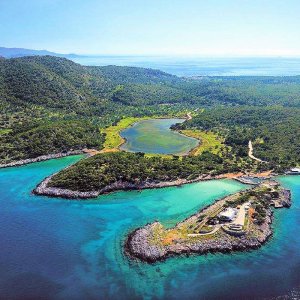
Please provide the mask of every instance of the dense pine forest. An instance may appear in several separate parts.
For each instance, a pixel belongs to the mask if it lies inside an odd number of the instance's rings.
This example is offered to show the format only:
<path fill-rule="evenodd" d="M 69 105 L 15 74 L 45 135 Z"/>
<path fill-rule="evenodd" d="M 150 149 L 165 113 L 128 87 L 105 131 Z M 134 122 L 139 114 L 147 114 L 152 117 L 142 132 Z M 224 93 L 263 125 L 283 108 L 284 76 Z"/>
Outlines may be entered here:
<path fill-rule="evenodd" d="M 220 157 L 227 161 L 228 169 L 237 169 L 245 166 L 249 167 L 249 160 L 247 156 L 247 142 L 252 139 L 255 156 L 267 161 L 270 165 L 254 166 L 259 169 L 272 168 L 280 170 L 299 164 L 300 126 L 300 76 L 290 77 L 206 77 L 182 78 L 156 70 L 131 67 L 105 66 L 106 67 L 82 66 L 64 58 L 48 56 L 33 56 L 8 59 L 0 58 L 0 163 L 76 149 L 91 148 L 101 149 L 105 138 L 100 129 L 110 125 L 127 116 L 163 116 L 179 114 L 183 111 L 192 111 L 193 119 L 173 128 L 182 129 L 210 130 L 222 137 L 225 145 Z"/>
<path fill-rule="evenodd" d="M 94 191 L 100 190 L 111 184 L 119 181 L 136 185 L 144 184 L 146 182 L 156 182 L 173 181 L 179 179 L 185 179 L 192 180 L 203 174 L 208 174 L 217 175 L 229 171 L 237 171 L 236 166 L 224 164 L 225 160 L 219 156 L 208 152 L 205 152 L 198 156 L 168 159 L 163 158 L 158 156 L 149 158 L 145 157 L 143 153 L 136 153 L 119 152 L 111 153 L 99 154 L 84 160 L 54 175 L 50 182 L 50 186 L 80 191 Z"/>
<path fill-rule="evenodd" d="M 191 120 L 184 123 L 172 127 L 179 129 L 189 129 L 194 128 L 202 130 L 211 130 L 224 137 L 225 144 L 231 148 L 231 152 L 237 156 L 243 158 L 247 158 L 248 154 L 248 143 L 250 139 L 254 147 L 254 154 L 261 159 L 268 162 L 265 166 L 278 171 L 282 171 L 291 166 L 295 166 L 299 164 L 300 152 L 300 109 L 295 107 L 291 108 L 278 106 L 264 107 L 237 106 L 228 108 L 218 107 L 204 110 Z"/>

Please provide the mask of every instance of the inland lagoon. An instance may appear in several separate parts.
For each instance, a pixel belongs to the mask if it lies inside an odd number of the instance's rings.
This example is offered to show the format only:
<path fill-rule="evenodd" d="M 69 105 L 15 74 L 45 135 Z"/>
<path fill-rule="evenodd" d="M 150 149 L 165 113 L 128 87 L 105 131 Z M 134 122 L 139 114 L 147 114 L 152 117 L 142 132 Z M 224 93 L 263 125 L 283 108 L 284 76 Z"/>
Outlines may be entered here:
<path fill-rule="evenodd" d="M 182 123 L 185 119 L 152 119 L 148 120 L 144 120 L 137 122 L 131 126 L 122 131 L 120 134 L 126 141 L 120 148 L 121 150 L 133 152 L 155 153 L 160 154 L 166 154 L 185 155 L 192 149 L 196 147 L 199 143 L 197 139 L 186 136 L 170 129 L 170 126 L 177 123 Z"/>
<path fill-rule="evenodd" d="M 300 284 L 299 274 L 300 258 L 300 224 L 299 220 L 300 206 L 300 176 L 284 176 L 277 178 L 284 187 L 292 191 L 292 207 L 286 210 L 275 210 L 274 235 L 261 249 L 244 252 L 238 252 L 227 254 L 216 254 L 180 256 L 152 264 L 130 259 L 124 253 L 124 243 L 129 232 L 139 227 L 157 220 L 170 227 L 217 199 L 249 187 L 233 180 L 214 180 L 175 187 L 140 191 L 119 192 L 103 196 L 93 200 L 68 200 L 36 196 L 30 193 L 36 185 L 46 177 L 79 160 L 83 156 L 72 156 L 14 168 L 0 169 L 1 208 L 0 213 L 0 237 L 1 241 L 0 258 L 0 299 L 174 299 L 266 299 L 285 295 L 296 298 L 300 296 L 299 290 Z"/>

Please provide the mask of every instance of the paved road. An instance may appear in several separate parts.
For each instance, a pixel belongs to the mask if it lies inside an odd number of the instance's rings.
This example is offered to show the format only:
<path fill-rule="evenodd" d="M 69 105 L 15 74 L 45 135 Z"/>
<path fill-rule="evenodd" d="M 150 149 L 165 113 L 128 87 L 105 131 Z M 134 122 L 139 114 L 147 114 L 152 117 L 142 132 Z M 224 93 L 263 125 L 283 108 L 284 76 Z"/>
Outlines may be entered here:
<path fill-rule="evenodd" d="M 249 203 L 244 203 L 240 208 L 237 215 L 236 219 L 232 222 L 229 224 L 232 224 L 244 226 L 244 224 L 246 213 L 245 206 L 249 205 Z"/>

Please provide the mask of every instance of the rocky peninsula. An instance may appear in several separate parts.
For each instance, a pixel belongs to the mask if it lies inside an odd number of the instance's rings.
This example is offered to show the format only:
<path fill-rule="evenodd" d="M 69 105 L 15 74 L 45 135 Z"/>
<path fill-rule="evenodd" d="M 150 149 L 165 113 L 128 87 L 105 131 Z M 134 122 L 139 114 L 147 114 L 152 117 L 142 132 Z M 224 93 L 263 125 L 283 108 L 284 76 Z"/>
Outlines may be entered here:
<path fill-rule="evenodd" d="M 128 236 L 125 246 L 126 253 L 131 257 L 139 259 L 146 262 L 152 263 L 175 255 L 196 253 L 201 254 L 219 252 L 241 251 L 259 248 L 269 239 L 272 234 L 272 222 L 273 208 L 290 207 L 291 203 L 291 198 L 290 191 L 283 188 L 275 181 L 268 180 L 250 189 L 226 197 L 215 202 L 211 205 L 204 208 L 195 214 L 170 229 L 165 229 L 161 223 L 156 222 L 137 229 Z"/>
<path fill-rule="evenodd" d="M 183 179 L 179 179 L 172 181 L 163 181 L 159 182 L 153 181 L 146 181 L 138 184 L 124 181 L 120 180 L 108 185 L 103 188 L 98 190 L 88 191 L 79 191 L 62 188 L 48 186 L 53 176 L 54 176 L 58 173 L 55 173 L 42 181 L 33 191 L 34 194 L 47 196 L 52 197 L 58 197 L 70 199 L 80 199 L 95 198 L 102 194 L 105 194 L 117 191 L 121 191 L 151 189 L 167 187 L 178 186 L 185 184 L 209 180 L 222 178 L 222 176 L 212 176 L 208 174 L 204 174 L 192 180 Z"/>

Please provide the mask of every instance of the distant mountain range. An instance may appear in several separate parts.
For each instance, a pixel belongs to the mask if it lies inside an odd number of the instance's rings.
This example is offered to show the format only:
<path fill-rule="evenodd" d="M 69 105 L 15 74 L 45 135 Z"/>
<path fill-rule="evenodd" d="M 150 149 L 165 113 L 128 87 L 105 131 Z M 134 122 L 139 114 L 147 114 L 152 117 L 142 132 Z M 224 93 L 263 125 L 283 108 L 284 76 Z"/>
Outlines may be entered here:
<path fill-rule="evenodd" d="M 37 50 L 21 48 L 12 48 L 0 47 L 0 57 L 8 58 L 12 58 L 28 56 L 36 56 L 36 55 L 40 56 L 49 55 L 59 57 L 71 58 L 76 57 L 81 57 L 80 55 L 72 54 L 61 54 L 44 50 Z"/>

